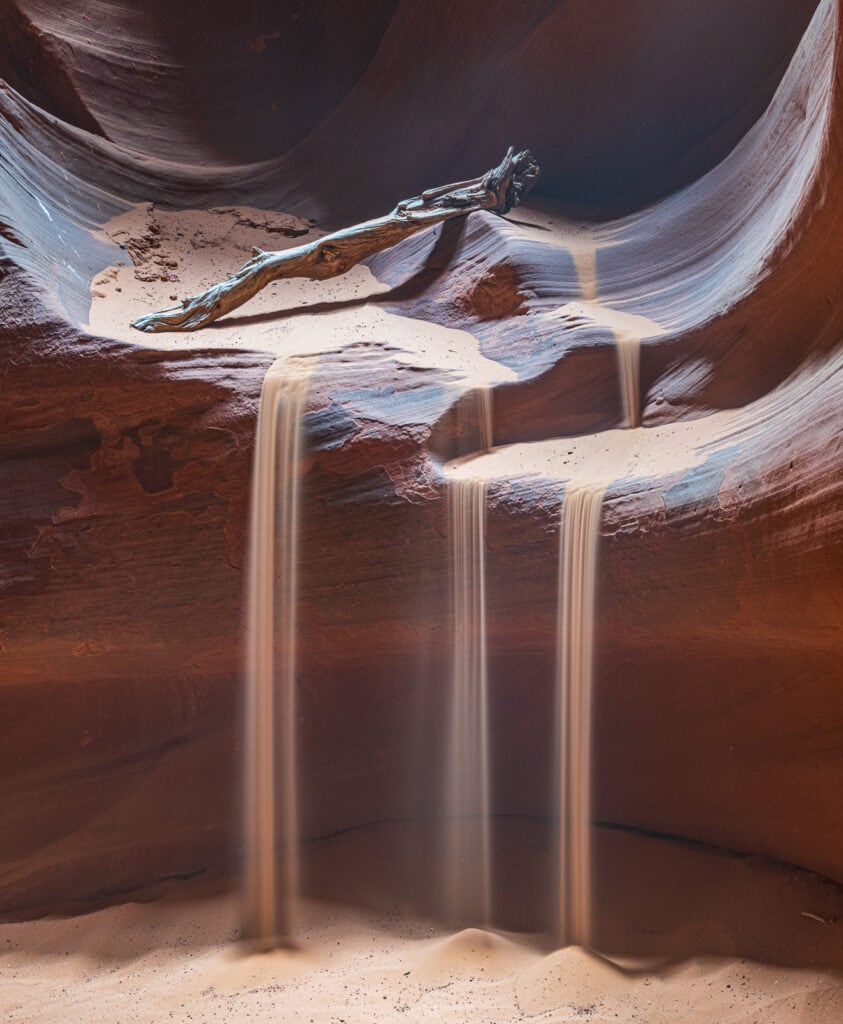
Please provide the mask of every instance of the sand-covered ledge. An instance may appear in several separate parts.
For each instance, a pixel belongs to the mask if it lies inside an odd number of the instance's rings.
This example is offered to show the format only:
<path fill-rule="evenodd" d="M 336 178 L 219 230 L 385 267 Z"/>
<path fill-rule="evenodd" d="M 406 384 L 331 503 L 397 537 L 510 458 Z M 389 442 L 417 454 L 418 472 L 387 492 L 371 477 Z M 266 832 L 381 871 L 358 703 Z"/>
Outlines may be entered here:
<path fill-rule="evenodd" d="M 106 237 L 127 249 L 126 263 L 110 267 L 95 276 L 91 286 L 90 330 L 96 334 L 159 350 L 238 349 L 269 352 L 278 356 L 317 355 L 361 342 L 378 342 L 390 348 L 395 359 L 418 368 L 431 367 L 450 372 L 466 386 L 515 379 L 515 373 L 504 365 L 481 355 L 477 339 L 469 332 L 390 312 L 382 305 L 391 288 L 379 282 L 365 265 L 357 265 L 345 274 L 327 281 L 292 278 L 270 284 L 240 309 L 203 329 L 188 333 L 147 335 L 131 327 L 132 321 L 147 312 L 164 309 L 227 278 L 250 258 L 253 248 L 282 250 L 316 238 L 320 233 L 314 226 L 291 215 L 235 206 L 201 210 L 167 211 L 145 202 L 112 219 L 102 229 Z"/>

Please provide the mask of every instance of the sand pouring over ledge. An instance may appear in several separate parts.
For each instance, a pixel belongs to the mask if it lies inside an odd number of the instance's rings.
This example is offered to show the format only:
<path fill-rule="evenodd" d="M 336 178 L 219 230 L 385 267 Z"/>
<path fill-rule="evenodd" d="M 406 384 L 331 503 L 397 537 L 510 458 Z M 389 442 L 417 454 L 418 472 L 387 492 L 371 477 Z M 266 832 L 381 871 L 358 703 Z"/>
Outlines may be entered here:
<path fill-rule="evenodd" d="M 248 582 L 247 655 L 245 687 L 244 788 L 244 931 L 266 949 L 294 945 L 297 933 L 297 905 L 300 889 L 300 818 L 298 772 L 297 697 L 298 583 L 302 502 L 299 476 L 304 444 L 302 424 L 311 369 L 306 360 L 279 359 L 270 367 L 264 381 L 258 418 L 254 469 Z"/>
<path fill-rule="evenodd" d="M 485 562 L 486 485 L 481 479 L 454 480 L 448 493 L 451 571 L 453 582 L 453 668 L 445 729 L 447 734 L 442 801 L 444 844 L 441 856 L 447 918 L 454 926 L 488 927 L 493 921 L 493 870 L 491 832 L 492 753 L 490 747 Z"/>

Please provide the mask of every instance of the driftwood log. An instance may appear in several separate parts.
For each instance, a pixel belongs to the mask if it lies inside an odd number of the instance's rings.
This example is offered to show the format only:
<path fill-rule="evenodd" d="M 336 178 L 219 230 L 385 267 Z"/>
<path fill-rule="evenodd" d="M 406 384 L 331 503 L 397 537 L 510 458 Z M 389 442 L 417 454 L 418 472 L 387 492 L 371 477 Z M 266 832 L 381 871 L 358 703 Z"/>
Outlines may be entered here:
<path fill-rule="evenodd" d="M 402 201 L 387 215 L 324 236 L 308 244 L 281 251 L 255 251 L 255 255 L 233 276 L 198 295 L 186 298 L 177 307 L 139 317 L 131 326 L 143 332 L 195 331 L 241 306 L 271 282 L 281 278 L 304 277 L 321 280 L 339 276 L 367 257 L 392 246 L 424 228 L 481 210 L 504 214 L 517 205 L 538 178 L 540 170 L 529 150 L 516 153 L 511 146 L 502 162 L 481 177 L 428 190 L 417 197 Z"/>

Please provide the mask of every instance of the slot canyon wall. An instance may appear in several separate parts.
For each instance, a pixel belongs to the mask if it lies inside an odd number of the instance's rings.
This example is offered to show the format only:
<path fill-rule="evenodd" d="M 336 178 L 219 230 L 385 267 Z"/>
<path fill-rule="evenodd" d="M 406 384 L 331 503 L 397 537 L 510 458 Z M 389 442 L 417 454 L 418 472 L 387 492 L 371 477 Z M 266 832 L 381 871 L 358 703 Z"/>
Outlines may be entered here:
<path fill-rule="evenodd" d="M 232 867 L 240 844 L 241 685 L 249 481 L 258 395 L 273 353 L 252 342 L 246 306 L 238 345 L 217 346 L 212 327 L 190 348 L 175 334 L 132 344 L 91 330 L 92 280 L 133 258 L 101 229 L 138 202 L 166 211 L 240 206 L 292 214 L 325 230 L 388 210 L 399 197 L 491 167 L 509 142 L 532 147 L 544 169 L 535 209 L 569 210 L 568 229 L 482 215 L 428 231 L 369 261 L 384 311 L 466 331 L 511 377 L 493 386 L 495 446 L 524 445 L 525 460 L 624 424 L 609 309 L 656 325 L 641 344 L 642 436 L 697 439 L 699 460 L 620 476 L 607 489 L 602 518 L 596 617 L 595 822 L 668 834 L 793 863 L 843 883 L 843 763 L 841 383 L 843 379 L 843 225 L 840 0 L 687 4 L 656 0 L 625 6 L 601 0 L 513 5 L 372 0 L 353 6 L 324 0 L 247 16 L 221 4 L 113 5 L 0 0 L 0 778 L 0 912 L 26 914 L 113 898 L 153 881 Z M 440 462 L 471 449 L 472 419 L 448 369 L 407 366 L 396 334 L 363 331 L 317 359 L 308 400 L 301 562 L 301 673 L 306 832 L 310 836 L 433 811 L 422 765 L 436 760 L 438 739 L 426 716 L 450 670 L 445 487 Z M 490 482 L 487 536 L 495 813 L 538 818 L 552 814 L 547 722 L 554 674 L 559 510 L 566 474 L 532 470 Z"/>

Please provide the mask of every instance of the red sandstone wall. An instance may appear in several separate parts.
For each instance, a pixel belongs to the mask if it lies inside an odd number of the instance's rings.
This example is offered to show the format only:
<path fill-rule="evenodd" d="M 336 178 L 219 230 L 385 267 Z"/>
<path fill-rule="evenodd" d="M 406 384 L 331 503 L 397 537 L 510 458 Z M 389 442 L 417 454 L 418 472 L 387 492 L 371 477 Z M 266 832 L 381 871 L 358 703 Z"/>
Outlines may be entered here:
<path fill-rule="evenodd" d="M 1 466 L 0 615 L 0 907 L 32 909 L 119 893 L 159 877 L 197 873 L 236 856 L 244 525 L 255 410 L 265 354 L 156 354 L 85 333 L 88 280 L 116 254 L 89 230 L 141 197 L 199 207 L 227 199 L 323 216 L 371 212 L 413 188 L 483 164 L 514 131 L 541 154 L 547 191 L 582 202 L 633 207 L 683 181 L 688 187 L 611 224 L 623 243 L 598 265 L 606 295 L 647 315 L 674 316 L 674 328 L 642 351 L 645 427 L 782 394 L 759 435 L 685 476 L 610 488 L 603 517 L 598 613 L 596 819 L 667 832 L 792 861 L 843 881 L 840 625 L 841 583 L 840 369 L 842 204 L 838 4 L 823 2 L 771 107 L 755 128 L 814 5 L 707 6 L 698 26 L 664 2 L 634 20 L 579 15 L 572 34 L 568 6 L 534 4 L 514 27 L 507 8 L 484 5 L 484 20 L 441 17 L 431 5 L 375 4 L 350 26 L 331 8 L 280 45 L 306 54 L 316 45 L 331 74 L 296 116 L 266 110 L 276 92 L 296 96 L 311 64 L 273 70 L 273 40 L 232 51 L 234 85 L 207 73 L 225 15 L 208 17 L 200 41 L 186 52 L 176 14 L 166 28 L 115 8 L 116 55 L 86 46 L 85 6 L 2 5 L 21 42 L 0 52 L 0 69 L 14 88 L 0 89 L 0 263 Z M 350 367 L 324 362 L 312 396 L 322 438 L 306 479 L 302 676 L 310 834 L 430 809 L 423 765 L 436 763 L 436 734 L 412 728 L 447 679 L 446 554 L 441 483 L 429 450 L 448 451 L 457 417 L 440 399 L 437 374 L 407 376 L 388 355 Z M 591 329 L 562 335 L 539 317 L 577 293 L 570 258 L 482 215 L 466 225 L 424 235 L 372 263 L 376 275 L 396 288 L 392 309 L 471 329 L 485 353 L 517 368 L 520 380 L 496 392 L 496 443 L 608 428 L 620 420 L 612 337 Z M 497 743 L 496 810 L 542 816 L 550 810 L 548 729 L 554 645 L 559 487 L 492 488 L 489 530 L 490 626 Z M 211 125 L 200 112 L 217 104 L 228 113 Z M 278 157 L 232 171 L 226 162 Z M 243 26 L 236 46 L 263 36 Z M 172 96 L 166 119 L 146 122 Z M 396 413 L 411 391 L 413 415 Z"/>

